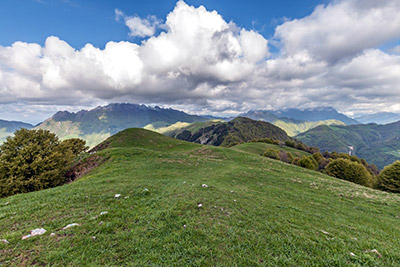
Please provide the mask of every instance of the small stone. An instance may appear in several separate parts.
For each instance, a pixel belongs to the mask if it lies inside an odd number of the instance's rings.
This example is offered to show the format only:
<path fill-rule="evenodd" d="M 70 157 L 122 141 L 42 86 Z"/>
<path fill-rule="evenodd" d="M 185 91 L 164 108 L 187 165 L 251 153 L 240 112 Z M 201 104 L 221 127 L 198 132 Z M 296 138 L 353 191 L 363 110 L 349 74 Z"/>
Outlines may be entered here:
<path fill-rule="evenodd" d="M 23 235 L 22 240 L 24 240 L 29 238 L 32 236 L 29 234 L 24 236 Z"/>
<path fill-rule="evenodd" d="M 41 235 L 42 235 L 47 232 L 46 231 L 44 228 L 39 228 L 41 229 L 37 229 L 31 230 L 31 231 L 30 235 L 32 236 Z"/>
<path fill-rule="evenodd" d="M 323 230 L 321 230 L 321 232 L 327 235 L 330 235 L 330 233 Z"/>
<path fill-rule="evenodd" d="M 10 203 L 8 202 L 7 202 L 3 205 L 8 205 Z"/>
<path fill-rule="evenodd" d="M 105 215 L 109 213 L 106 211 L 104 211 L 99 214 L 101 215 Z"/>
<path fill-rule="evenodd" d="M 125 199 L 129 199 L 129 196 L 126 196 Z"/>
<path fill-rule="evenodd" d="M 55 236 L 56 234 L 55 233 L 51 233 L 50 236 Z"/>
<path fill-rule="evenodd" d="M 92 239 L 95 240 L 96 238 L 96 236 L 92 236 Z"/>
<path fill-rule="evenodd" d="M 203 189 L 204 188 L 207 188 L 209 186 L 206 184 L 202 184 Z"/>
<path fill-rule="evenodd" d="M 100 220 L 99 225 L 102 225 L 103 223 L 103 221 L 101 221 Z"/>
<path fill-rule="evenodd" d="M 1 238 L 0 243 L 9 244 L 9 241 L 5 239 L 2 239 Z"/>
<path fill-rule="evenodd" d="M 185 225 L 187 224 L 183 225 L 183 229 L 184 228 L 188 227 Z"/>
<path fill-rule="evenodd" d="M 121 195 L 122 194 L 115 194 L 115 198 L 119 198 Z"/>
<path fill-rule="evenodd" d="M 197 205 L 199 209 L 200 208 L 203 206 L 203 205 L 201 203 Z"/>
<path fill-rule="evenodd" d="M 76 223 L 71 223 L 73 224 L 69 224 L 62 229 L 65 230 L 71 227 L 78 226 L 80 225 Z"/>
<path fill-rule="evenodd" d="M 376 254 L 376 255 L 378 258 L 382 258 L 382 255 L 375 249 L 373 249 L 368 252 L 370 252 Z"/>
<path fill-rule="evenodd" d="M 237 202 L 235 199 L 232 201 Z"/>
<path fill-rule="evenodd" d="M 357 256 L 352 252 L 350 252 L 350 255 L 353 257 Z"/>

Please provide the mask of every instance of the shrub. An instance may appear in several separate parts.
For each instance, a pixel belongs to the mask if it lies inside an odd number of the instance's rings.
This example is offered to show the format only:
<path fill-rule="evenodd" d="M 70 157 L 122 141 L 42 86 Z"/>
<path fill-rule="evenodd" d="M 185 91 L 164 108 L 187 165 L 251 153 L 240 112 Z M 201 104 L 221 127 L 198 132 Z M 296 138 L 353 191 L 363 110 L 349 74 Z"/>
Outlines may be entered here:
<path fill-rule="evenodd" d="M 383 169 L 378 177 L 378 188 L 387 191 L 398 193 L 400 193 L 400 161 L 397 161 L 392 164 L 388 166 L 387 166 Z"/>
<path fill-rule="evenodd" d="M 334 177 L 346 180 L 362 185 L 371 187 L 373 182 L 371 174 L 367 170 L 363 165 L 357 162 L 353 162 L 347 159 L 338 158 L 338 159 L 331 161 L 325 168 L 327 174 Z"/>
<path fill-rule="evenodd" d="M 64 184 L 67 180 L 64 175 L 73 161 L 76 155 L 77 155 L 85 150 L 84 141 L 74 139 L 60 142 L 56 136 L 48 131 L 42 130 L 30 130 L 22 129 L 15 132 L 14 137 L 9 137 L 4 144 L 0 146 L 0 197 L 8 196 L 19 193 L 24 193 L 39 190 Z"/>
<path fill-rule="evenodd" d="M 294 157 L 292 153 L 290 152 L 285 153 L 287 154 L 288 163 L 293 163 L 294 159 Z"/>
<path fill-rule="evenodd" d="M 299 157 L 295 157 L 292 162 L 292 164 L 297 165 L 299 165 L 300 158 Z"/>
<path fill-rule="evenodd" d="M 318 164 L 316 160 L 311 156 L 306 156 L 308 157 L 303 157 L 299 160 L 298 165 L 304 168 L 306 168 L 312 170 L 316 170 L 318 166 Z"/>
<path fill-rule="evenodd" d="M 296 143 L 295 142 L 290 140 L 286 140 L 285 143 L 286 146 L 294 148 L 296 145 Z"/>
<path fill-rule="evenodd" d="M 279 151 L 275 149 L 270 148 L 268 149 L 264 152 L 264 156 L 270 158 L 280 160 L 279 153 Z"/>

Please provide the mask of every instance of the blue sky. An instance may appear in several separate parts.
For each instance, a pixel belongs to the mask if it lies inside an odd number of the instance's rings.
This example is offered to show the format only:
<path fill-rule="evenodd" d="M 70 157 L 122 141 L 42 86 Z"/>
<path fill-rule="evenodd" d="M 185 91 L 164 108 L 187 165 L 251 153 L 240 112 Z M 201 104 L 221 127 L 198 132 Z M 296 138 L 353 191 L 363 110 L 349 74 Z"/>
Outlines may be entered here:
<path fill-rule="evenodd" d="M 115 0 L 0 0 L 0 7 L 0 45 L 7 46 L 17 41 L 33 42 L 43 44 L 46 38 L 52 35 L 57 36 L 66 41 L 74 47 L 79 48 L 87 43 L 91 43 L 99 47 L 103 47 L 109 41 L 131 40 L 137 42 L 141 40 L 137 39 L 127 38 L 128 29 L 115 20 L 114 9 L 120 9 L 128 15 L 137 15 L 141 17 L 145 17 L 150 14 L 163 19 L 174 7 L 177 1 L 165 0 L 129 1 Z M 249 29 L 254 29 L 267 37 L 273 36 L 275 27 L 285 19 L 301 18 L 311 13 L 317 4 L 328 2 L 323 0 L 285 0 L 281 1 L 263 0 L 188 0 L 188 4 L 197 5 L 204 5 L 211 10 L 216 10 L 228 21 L 233 21 L 239 26 Z"/>
<path fill-rule="evenodd" d="M 257 109 L 309 108 L 330 106 L 350 116 L 378 112 L 400 112 L 400 0 L 288 0 L 284 1 L 240 0 L 113 1 L 97 0 L 0 0 L 0 119 L 17 120 L 38 123 L 60 110 L 76 111 L 116 102 L 128 102 L 176 108 L 191 113 L 230 116 Z"/>

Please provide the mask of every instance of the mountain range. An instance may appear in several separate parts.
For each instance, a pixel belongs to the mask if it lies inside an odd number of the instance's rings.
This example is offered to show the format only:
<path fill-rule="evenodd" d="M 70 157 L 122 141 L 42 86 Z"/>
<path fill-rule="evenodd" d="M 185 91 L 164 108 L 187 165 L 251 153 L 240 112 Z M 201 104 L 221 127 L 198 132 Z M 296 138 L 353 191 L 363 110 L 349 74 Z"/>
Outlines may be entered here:
<path fill-rule="evenodd" d="M 400 121 L 400 115 L 399 113 L 385 112 L 381 112 L 379 113 L 370 114 L 356 117 L 354 118 L 358 121 L 359 121 L 364 124 L 372 123 L 383 124 L 387 124 L 395 122 Z"/>
<path fill-rule="evenodd" d="M 345 121 L 350 122 L 353 120 L 344 115 L 336 112 L 330 112 L 322 111 L 322 114 L 319 114 L 319 111 L 311 111 L 304 113 L 304 111 L 297 109 L 291 109 L 287 114 L 283 111 L 259 110 L 250 111 L 246 113 L 241 114 L 240 116 L 249 118 L 255 120 L 259 120 L 268 122 L 273 124 L 277 126 L 286 131 L 289 136 L 294 136 L 301 133 L 320 125 L 346 125 Z M 285 117 L 282 115 L 288 115 L 292 117 Z M 321 120 L 315 120 L 318 116 Z"/>
<path fill-rule="evenodd" d="M 238 120 L 233 119 L 232 124 L 226 123 L 223 119 L 211 116 L 199 116 L 168 108 L 152 107 L 141 105 L 120 103 L 95 108 L 91 110 L 84 110 L 74 113 L 66 111 L 60 111 L 36 127 L 36 129 L 46 129 L 56 134 L 59 138 L 64 139 L 77 137 L 85 140 L 88 146 L 92 147 L 114 134 L 127 128 L 135 127 L 148 129 L 185 140 L 208 144 L 221 143 L 227 144 L 237 142 L 248 141 L 248 138 L 264 138 L 256 126 L 251 134 L 247 131 L 238 130 Z M 353 146 L 356 155 L 367 160 L 381 168 L 399 158 L 399 131 L 398 122 L 387 125 L 379 125 L 375 124 L 361 125 L 358 120 L 365 121 L 366 117 L 355 120 L 344 115 L 331 108 L 317 108 L 304 110 L 297 109 L 271 110 L 256 110 L 241 114 L 242 117 L 268 122 L 286 131 L 288 136 L 295 137 L 309 146 L 318 146 L 323 151 L 349 152 L 349 146 Z M 14 131 L 20 128 L 34 128 L 30 123 L 0 121 L 0 143 L 4 142 L 6 137 L 12 135 Z M 371 120 L 395 118 L 395 113 L 381 113 L 369 116 Z M 262 128 L 272 129 L 272 125 Z M 243 119 L 240 125 L 245 125 Z M 220 132 L 218 138 L 215 133 Z M 281 138 L 288 138 L 282 134 Z M 202 133 L 197 132 L 201 129 Z"/>
<path fill-rule="evenodd" d="M 284 117 L 297 120 L 308 121 L 314 122 L 328 120 L 335 120 L 343 122 L 344 124 L 351 125 L 360 124 L 360 122 L 345 115 L 336 111 L 333 107 L 318 107 L 313 109 L 306 109 L 302 110 L 293 108 L 274 111 L 270 111 L 275 115 L 280 117 Z"/>
<path fill-rule="evenodd" d="M 39 125 L 37 128 L 48 130 L 55 133 L 62 139 L 77 137 L 84 139 L 89 146 L 93 146 L 101 142 L 110 136 L 127 128 L 157 128 L 169 126 L 178 122 L 185 122 L 189 123 L 206 121 L 209 119 L 194 115 L 190 115 L 184 112 L 176 110 L 157 107 L 151 107 L 144 105 L 118 103 L 100 107 L 90 110 L 83 110 L 76 113 L 72 113 L 67 111 L 60 111 Z"/>
<path fill-rule="evenodd" d="M 14 132 L 19 129 L 22 128 L 30 129 L 34 127 L 33 125 L 27 123 L 15 121 L 12 121 L 0 120 L 0 143 L 4 142 L 7 137 L 13 135 Z"/>
<path fill-rule="evenodd" d="M 390 164 L 395 161 L 400 159 L 400 120 L 399 122 L 383 125 L 374 124 L 360 125 L 336 126 L 327 126 L 325 125 L 319 126 L 297 136 L 295 137 L 309 146 L 317 146 L 323 151 L 332 151 L 349 153 L 352 147 L 352 153 L 361 158 L 365 158 L 368 162 L 376 164 L 378 167 L 382 168 L 386 165 Z"/>

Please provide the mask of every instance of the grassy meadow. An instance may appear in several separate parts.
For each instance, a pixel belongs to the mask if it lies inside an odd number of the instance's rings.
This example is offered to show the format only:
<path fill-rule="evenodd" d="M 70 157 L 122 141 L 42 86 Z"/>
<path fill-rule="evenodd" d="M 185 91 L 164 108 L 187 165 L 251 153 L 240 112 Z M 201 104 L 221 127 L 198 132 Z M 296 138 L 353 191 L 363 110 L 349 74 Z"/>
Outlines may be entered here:
<path fill-rule="evenodd" d="M 108 159 L 103 165 L 73 183 L 56 188 L 0 199 L 0 239 L 9 240 L 8 244 L 0 242 L 0 266 L 28 266 L 32 265 L 71 266 L 157 266 L 161 265 L 178 266 L 390 266 L 400 263 L 400 196 L 374 190 L 260 156 L 251 152 L 266 149 L 265 143 L 254 143 L 228 148 L 206 146 L 180 141 L 141 129 L 128 129 L 108 139 L 106 149 L 99 151 L 95 155 Z M 45 228 L 47 233 L 24 240 L 20 238 L 36 228 Z M 63 230 L 65 226 L 72 223 L 80 225 Z M 379 253 L 369 252 L 376 249 Z"/>

